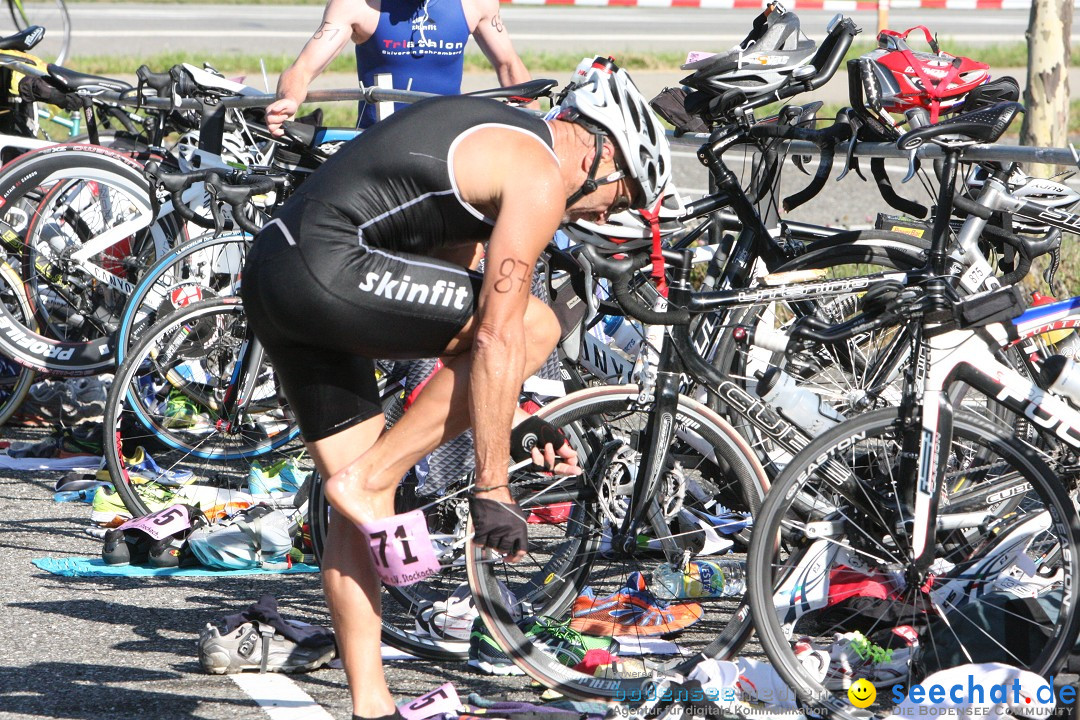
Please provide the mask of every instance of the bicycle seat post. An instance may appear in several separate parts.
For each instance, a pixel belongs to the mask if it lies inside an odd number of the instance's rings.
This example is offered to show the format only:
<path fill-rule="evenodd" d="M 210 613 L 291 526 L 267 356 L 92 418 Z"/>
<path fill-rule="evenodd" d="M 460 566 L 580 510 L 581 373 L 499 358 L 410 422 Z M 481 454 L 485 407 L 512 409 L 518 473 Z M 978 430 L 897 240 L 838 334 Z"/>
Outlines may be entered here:
<path fill-rule="evenodd" d="M 933 273 L 940 275 L 946 273 L 949 244 L 950 220 L 953 203 L 954 189 L 961 148 L 947 146 L 943 148 L 945 157 L 941 174 L 941 181 L 937 207 L 932 232 L 932 240 L 929 258 L 929 263 Z"/>

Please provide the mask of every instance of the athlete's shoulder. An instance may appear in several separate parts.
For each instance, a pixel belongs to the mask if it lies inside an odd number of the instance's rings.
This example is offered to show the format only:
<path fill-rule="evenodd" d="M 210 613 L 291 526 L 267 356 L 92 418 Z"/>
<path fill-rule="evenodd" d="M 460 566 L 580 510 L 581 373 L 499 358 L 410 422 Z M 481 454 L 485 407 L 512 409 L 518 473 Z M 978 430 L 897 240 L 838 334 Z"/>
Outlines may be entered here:
<path fill-rule="evenodd" d="M 363 23 L 365 19 L 378 16 L 383 6 L 396 0 L 328 0 L 324 16 L 324 20 L 332 19 L 345 24 L 355 25 Z"/>

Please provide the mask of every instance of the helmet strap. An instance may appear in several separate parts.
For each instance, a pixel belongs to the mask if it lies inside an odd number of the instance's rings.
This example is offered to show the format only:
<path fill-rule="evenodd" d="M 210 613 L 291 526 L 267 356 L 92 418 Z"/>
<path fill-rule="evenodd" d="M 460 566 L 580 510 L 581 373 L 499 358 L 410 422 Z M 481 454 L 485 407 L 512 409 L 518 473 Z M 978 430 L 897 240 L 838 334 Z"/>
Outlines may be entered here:
<path fill-rule="evenodd" d="M 637 211 L 648 222 L 652 239 L 650 258 L 652 265 L 651 275 L 657 290 L 662 297 L 668 297 L 668 289 L 666 281 L 665 264 L 662 249 L 659 222 L 659 216 L 663 200 L 662 196 L 651 211 L 643 208 Z"/>
<path fill-rule="evenodd" d="M 593 132 L 593 136 L 595 143 L 595 148 L 594 155 L 587 179 L 578 190 L 573 193 L 566 201 L 566 207 L 570 208 L 583 197 L 594 192 L 603 184 L 596 180 L 596 175 L 602 155 L 603 145 L 603 135 Z"/>

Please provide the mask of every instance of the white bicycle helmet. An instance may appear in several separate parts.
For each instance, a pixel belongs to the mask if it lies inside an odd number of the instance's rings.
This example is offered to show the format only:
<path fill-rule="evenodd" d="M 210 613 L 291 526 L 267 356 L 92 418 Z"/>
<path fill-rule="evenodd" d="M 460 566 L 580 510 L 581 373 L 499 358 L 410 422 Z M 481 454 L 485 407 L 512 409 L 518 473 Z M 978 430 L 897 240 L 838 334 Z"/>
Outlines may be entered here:
<path fill-rule="evenodd" d="M 817 51 L 816 42 L 801 34 L 799 19 L 795 13 L 786 11 L 776 3 L 762 14 L 765 18 L 761 26 L 755 21 L 755 29 L 739 44 L 726 51 L 683 65 L 681 69 L 695 71 L 680 82 L 686 86 L 715 95 L 738 87 L 751 99 L 773 92 L 789 81 L 796 69 L 808 65 Z"/>
<path fill-rule="evenodd" d="M 651 208 L 656 204 L 671 175 L 670 149 L 663 127 L 626 71 L 618 68 L 610 58 L 583 59 L 560 103 L 549 113 L 548 117 L 574 121 L 586 126 L 596 134 L 598 151 L 604 134 L 610 137 L 620 152 L 624 172 L 636 182 L 640 192 L 632 200 L 632 208 Z M 571 199 L 568 205 L 600 186 L 595 177 L 597 157 L 587 182 Z"/>
<path fill-rule="evenodd" d="M 606 223 L 602 224 L 579 220 L 564 226 L 564 230 L 574 243 L 587 243 L 607 252 L 634 250 L 649 246 L 652 240 L 651 225 L 636 210 L 628 210 L 608 217 Z M 661 236 L 667 238 L 683 230 L 684 226 L 678 220 L 685 212 L 685 206 L 676 189 L 670 185 L 662 190 L 662 199 L 657 209 Z"/>

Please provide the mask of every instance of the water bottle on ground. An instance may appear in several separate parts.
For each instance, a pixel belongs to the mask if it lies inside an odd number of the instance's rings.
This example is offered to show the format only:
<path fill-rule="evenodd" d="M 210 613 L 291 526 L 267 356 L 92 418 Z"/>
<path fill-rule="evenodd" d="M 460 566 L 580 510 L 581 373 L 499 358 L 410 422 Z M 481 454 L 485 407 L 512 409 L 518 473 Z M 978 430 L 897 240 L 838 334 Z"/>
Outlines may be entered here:
<path fill-rule="evenodd" d="M 656 596 L 666 599 L 688 599 L 718 597 L 741 597 L 745 589 L 745 562 L 731 559 L 696 559 L 682 564 L 682 567 L 675 567 L 667 563 L 662 564 L 654 571 L 652 589 Z"/>

